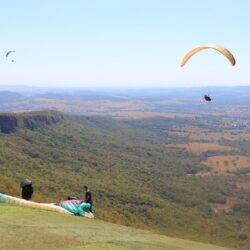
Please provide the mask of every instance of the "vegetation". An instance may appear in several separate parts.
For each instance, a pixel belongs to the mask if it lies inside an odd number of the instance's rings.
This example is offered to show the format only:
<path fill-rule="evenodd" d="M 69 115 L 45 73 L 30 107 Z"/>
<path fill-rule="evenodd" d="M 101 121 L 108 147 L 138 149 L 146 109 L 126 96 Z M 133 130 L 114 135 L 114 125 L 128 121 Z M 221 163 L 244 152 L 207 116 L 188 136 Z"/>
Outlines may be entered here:
<path fill-rule="evenodd" d="M 174 136 L 167 132 L 185 124 L 184 119 L 162 119 L 158 118 L 140 121 L 119 121 L 102 117 L 81 117 L 65 116 L 58 122 L 47 123 L 42 120 L 36 118 L 34 127 L 19 126 L 13 133 L 5 134 L 0 134 L 0 191 L 13 195 L 19 195 L 20 191 L 18 185 L 21 179 L 28 178 L 33 180 L 35 187 L 35 193 L 34 200 L 45 202 L 56 201 L 64 199 L 70 195 L 83 196 L 83 185 L 89 185 L 94 193 L 94 209 L 96 217 L 107 221 L 151 230 L 163 234 L 183 238 L 196 240 L 245 249 L 249 249 L 250 228 L 250 219 L 246 216 L 245 209 L 236 209 L 232 213 L 214 214 L 209 203 L 213 202 L 224 203 L 227 196 L 239 196 L 245 207 L 250 201 L 246 192 L 241 194 L 236 190 L 227 176 L 219 175 L 208 176 L 205 178 L 191 174 L 202 171 L 207 171 L 207 167 L 200 163 L 204 155 L 198 156 L 181 149 L 166 146 L 169 144 L 180 143 L 182 137 Z M 187 120 L 186 125 L 190 126 L 191 121 Z"/>

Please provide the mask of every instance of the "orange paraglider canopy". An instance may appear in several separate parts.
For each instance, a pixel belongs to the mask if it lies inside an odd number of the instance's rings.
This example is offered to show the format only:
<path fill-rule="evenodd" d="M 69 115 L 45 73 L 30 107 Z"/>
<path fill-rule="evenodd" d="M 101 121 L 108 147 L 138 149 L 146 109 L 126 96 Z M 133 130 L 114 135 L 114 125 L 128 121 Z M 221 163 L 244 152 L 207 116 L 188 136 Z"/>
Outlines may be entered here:
<path fill-rule="evenodd" d="M 183 67 L 192 56 L 202 50 L 209 49 L 213 49 L 223 54 L 231 63 L 233 67 L 236 63 L 236 61 L 232 53 L 227 49 L 221 46 L 217 45 L 206 45 L 204 46 L 198 47 L 193 49 L 186 54 L 181 63 L 181 67 Z"/>

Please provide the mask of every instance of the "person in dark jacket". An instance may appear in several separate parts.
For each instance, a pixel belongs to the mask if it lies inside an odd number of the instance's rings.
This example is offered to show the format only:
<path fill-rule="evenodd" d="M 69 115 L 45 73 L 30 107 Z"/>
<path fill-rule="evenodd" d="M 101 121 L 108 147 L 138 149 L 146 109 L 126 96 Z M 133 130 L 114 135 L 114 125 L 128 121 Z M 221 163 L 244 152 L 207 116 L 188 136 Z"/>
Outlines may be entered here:
<path fill-rule="evenodd" d="M 85 203 L 89 203 L 91 206 L 89 210 L 90 210 L 91 213 L 92 211 L 93 202 L 92 199 L 92 194 L 89 188 L 87 187 L 89 186 L 84 186 L 85 194 Z"/>
<path fill-rule="evenodd" d="M 34 190 L 32 185 L 32 181 L 28 179 L 23 179 L 25 180 L 21 181 L 20 186 L 22 189 L 22 199 L 29 200 L 30 200 L 33 194 Z"/>

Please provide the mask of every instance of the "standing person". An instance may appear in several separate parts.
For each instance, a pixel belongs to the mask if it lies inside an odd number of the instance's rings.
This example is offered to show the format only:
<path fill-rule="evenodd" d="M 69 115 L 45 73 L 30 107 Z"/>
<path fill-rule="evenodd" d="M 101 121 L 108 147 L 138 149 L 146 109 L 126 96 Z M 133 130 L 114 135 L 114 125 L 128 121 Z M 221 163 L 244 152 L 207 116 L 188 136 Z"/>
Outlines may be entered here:
<path fill-rule="evenodd" d="M 85 194 L 85 203 L 89 203 L 91 206 L 89 210 L 89 211 L 93 213 L 92 208 L 93 203 L 92 200 L 92 195 L 90 189 L 89 190 L 88 186 L 84 186 Z"/>
<path fill-rule="evenodd" d="M 34 189 L 33 188 L 32 181 L 28 179 L 25 179 L 21 181 L 20 186 L 22 189 L 22 199 L 29 200 L 30 200 L 33 194 Z"/>

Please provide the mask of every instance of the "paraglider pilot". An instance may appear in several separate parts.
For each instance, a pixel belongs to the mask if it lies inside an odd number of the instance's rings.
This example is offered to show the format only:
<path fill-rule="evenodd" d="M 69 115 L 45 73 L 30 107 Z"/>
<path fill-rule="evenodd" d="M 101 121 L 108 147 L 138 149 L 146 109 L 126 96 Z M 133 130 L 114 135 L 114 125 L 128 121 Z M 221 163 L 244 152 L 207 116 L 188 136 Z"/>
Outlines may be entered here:
<path fill-rule="evenodd" d="M 89 210 L 91 213 L 92 211 L 92 206 L 93 204 L 92 199 L 92 195 L 90 189 L 89 190 L 88 186 L 84 186 L 85 194 L 85 203 L 89 203 L 91 206 Z"/>
<path fill-rule="evenodd" d="M 205 100 L 207 101 L 211 101 L 212 100 L 210 96 L 205 94 L 204 97 Z"/>

